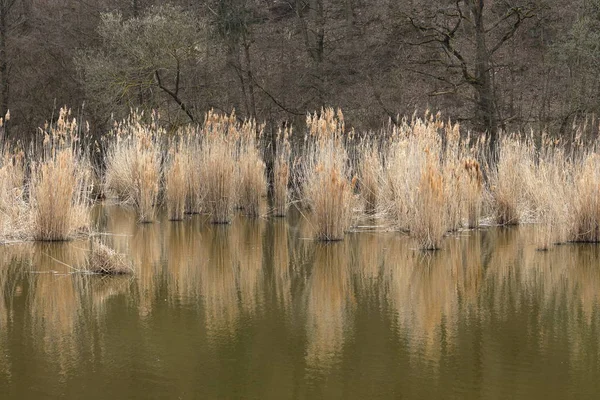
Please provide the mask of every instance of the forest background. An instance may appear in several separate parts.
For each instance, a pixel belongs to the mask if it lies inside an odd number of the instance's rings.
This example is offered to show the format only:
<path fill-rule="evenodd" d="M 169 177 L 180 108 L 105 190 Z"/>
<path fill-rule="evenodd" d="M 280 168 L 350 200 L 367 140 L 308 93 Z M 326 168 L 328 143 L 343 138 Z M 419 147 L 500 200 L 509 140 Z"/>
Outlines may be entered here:
<path fill-rule="evenodd" d="M 328 106 L 343 108 L 347 126 L 362 131 L 378 130 L 385 122 L 399 123 L 397 117 L 433 109 L 474 132 L 489 132 L 493 141 L 498 132 L 535 130 L 570 135 L 572 125 L 586 122 L 593 131 L 597 125 L 594 119 L 600 108 L 600 0 L 510 0 L 425 1 L 421 0 L 174 0 L 169 3 L 151 0 L 0 0 L 0 116 L 10 109 L 11 123 L 5 129 L 9 137 L 27 140 L 63 105 L 71 106 L 81 119 L 87 120 L 94 135 L 107 132 L 115 121 L 125 117 L 131 109 L 158 110 L 163 124 L 171 130 L 189 122 L 200 123 L 209 109 L 265 120 L 272 131 L 286 123 L 302 124 L 307 113 Z"/>

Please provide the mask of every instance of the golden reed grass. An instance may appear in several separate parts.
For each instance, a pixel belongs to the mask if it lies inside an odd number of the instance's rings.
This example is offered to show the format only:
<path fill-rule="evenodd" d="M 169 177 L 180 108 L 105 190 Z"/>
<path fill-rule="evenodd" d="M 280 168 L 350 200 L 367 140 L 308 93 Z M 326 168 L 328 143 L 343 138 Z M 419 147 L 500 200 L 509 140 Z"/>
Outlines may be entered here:
<path fill-rule="evenodd" d="M 189 163 L 190 159 L 182 149 L 183 143 L 180 136 L 176 136 L 170 146 L 168 151 L 164 169 L 164 194 L 169 220 L 183 220 L 187 204 L 193 204 L 194 200 L 190 200 L 191 197 L 188 192 L 191 188 L 188 174 L 191 169 Z"/>
<path fill-rule="evenodd" d="M 210 214 L 212 223 L 222 224 L 230 223 L 233 217 L 234 206 L 237 202 L 237 178 L 238 171 L 234 162 L 236 154 L 237 131 L 234 127 L 237 123 L 235 115 L 223 116 L 211 112 L 207 113 L 202 131 L 202 144 L 200 158 L 200 179 L 202 187 L 202 196 L 206 211 Z"/>
<path fill-rule="evenodd" d="M 161 159 L 161 147 L 165 131 L 158 124 L 158 115 L 153 112 L 150 123 L 143 122 L 144 113 L 132 113 L 128 118 L 116 124 L 108 136 L 112 138 L 107 149 L 105 159 L 106 166 L 105 181 L 105 192 L 116 196 L 121 202 L 133 206 L 137 213 L 139 222 L 151 222 L 155 220 L 159 197 L 159 193 L 162 170 Z"/>
<path fill-rule="evenodd" d="M 238 138 L 237 164 L 238 168 L 239 186 L 239 190 L 238 205 L 242 210 L 245 215 L 255 217 L 261 215 L 262 200 L 266 195 L 267 188 L 266 171 L 266 167 L 259 147 L 265 125 L 258 126 L 254 120 L 248 120 L 234 127 L 239 131 Z"/>
<path fill-rule="evenodd" d="M 322 110 L 321 115 L 307 115 L 307 130 L 300 182 L 300 192 L 306 205 L 310 208 L 316 239 L 329 241 L 343 239 L 345 232 L 350 228 L 355 200 L 353 191 L 357 179 L 351 177 L 351 172 L 348 166 L 349 160 L 344 142 L 346 138 L 343 115 L 339 109 L 336 113 L 332 108 Z"/>
<path fill-rule="evenodd" d="M 25 192 L 25 160 L 23 151 L 13 152 L 5 151 L 0 157 L 0 243 L 3 239 L 24 239 L 27 235 L 27 230 L 30 225 L 27 220 L 29 219 L 28 206 L 24 196 Z"/>
<path fill-rule="evenodd" d="M 382 152 L 381 160 L 383 173 L 379 179 L 380 183 L 379 207 L 394 223 L 397 229 L 406 231 L 416 238 L 420 249 L 435 249 L 440 247 L 445 233 L 464 227 L 475 227 L 478 223 L 481 211 L 483 178 L 479 164 L 475 158 L 477 154 L 476 147 L 469 145 L 469 138 L 461 138 L 458 124 L 441 122 L 439 114 L 435 116 L 426 114 L 424 119 L 414 118 L 409 122 L 405 119 L 400 126 L 389 127 L 391 131 L 384 135 L 389 138 Z M 364 158 L 363 163 L 373 163 L 374 155 Z M 376 170 L 381 168 L 375 164 Z"/>
<path fill-rule="evenodd" d="M 31 217 L 32 237 L 37 240 L 68 240 L 81 233 L 89 233 L 90 227 L 90 217 L 91 169 L 89 161 L 79 145 L 80 131 L 76 120 L 70 117 L 70 111 L 63 108 L 59 113 L 56 123 L 41 131 L 43 142 L 41 152 L 37 161 L 32 162 L 29 186 L 29 202 Z"/>
<path fill-rule="evenodd" d="M 116 251 L 105 244 L 97 240 L 91 242 L 91 252 L 87 264 L 86 271 L 104 275 L 121 275 L 133 273 L 133 268 L 131 263 L 124 254 L 116 252 Z"/>
<path fill-rule="evenodd" d="M 291 153 L 290 138 L 293 132 L 291 126 L 278 130 L 276 141 L 276 147 L 273 171 L 273 184 L 272 193 L 273 215 L 277 217 L 285 217 L 290 205 L 289 187 L 291 170 Z"/>

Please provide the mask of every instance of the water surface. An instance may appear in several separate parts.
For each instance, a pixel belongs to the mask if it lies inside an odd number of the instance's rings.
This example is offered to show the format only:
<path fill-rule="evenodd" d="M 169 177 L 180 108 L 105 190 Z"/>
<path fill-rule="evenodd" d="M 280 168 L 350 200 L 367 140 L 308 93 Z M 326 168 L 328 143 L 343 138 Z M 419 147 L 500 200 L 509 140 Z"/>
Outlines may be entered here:
<path fill-rule="evenodd" d="M 442 251 L 425 253 L 415 250 L 413 240 L 399 233 L 353 233 L 340 243 L 320 244 L 310 240 L 310 225 L 301 218 L 249 220 L 239 216 L 230 226 L 211 226 L 204 216 L 193 216 L 184 221 L 137 225 L 131 212 L 115 207 L 100 207 L 98 214 L 99 227 L 107 243 L 130 257 L 137 271 L 133 277 L 86 276 L 72 271 L 85 265 L 90 243 L 84 242 L 0 246 L 0 391 L 2 399 L 43 398 L 200 398 L 303 399 L 307 398 L 532 399 L 597 398 L 600 394 L 600 319 L 598 304 L 600 290 L 599 247 L 592 245 L 563 245 L 546 252 L 536 251 L 533 227 L 480 229 L 447 238 Z"/>

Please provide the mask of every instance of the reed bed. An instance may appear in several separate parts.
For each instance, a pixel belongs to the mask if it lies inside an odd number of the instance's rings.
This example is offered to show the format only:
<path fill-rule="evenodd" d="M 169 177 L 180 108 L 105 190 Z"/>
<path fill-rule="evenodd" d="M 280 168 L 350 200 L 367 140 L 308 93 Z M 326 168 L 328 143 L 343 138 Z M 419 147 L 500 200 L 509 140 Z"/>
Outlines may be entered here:
<path fill-rule="evenodd" d="M 570 225 L 570 238 L 572 241 L 585 242 L 600 242 L 600 155 L 595 152 L 589 154 L 583 159 L 577 175 L 574 180 L 573 190 L 568 198 L 573 202 Z"/>
<path fill-rule="evenodd" d="M 27 204 L 24 196 L 25 192 L 24 181 L 25 170 L 24 157 L 24 153 L 20 151 L 13 154 L 7 151 L 0 158 L 0 243 L 2 238 L 9 239 L 21 239 L 27 236 L 27 231 L 29 224 L 27 221 L 29 217 Z"/>
<path fill-rule="evenodd" d="M 128 118 L 116 124 L 108 136 L 113 139 L 108 144 L 105 157 L 106 170 L 104 184 L 106 193 L 114 196 L 123 203 L 133 206 L 137 213 L 139 222 L 151 222 L 155 220 L 159 198 L 160 182 L 162 178 L 162 143 L 166 132 L 158 125 L 158 115 L 153 112 L 150 123 L 145 123 L 143 113 L 132 113 Z"/>
<path fill-rule="evenodd" d="M 393 229 L 407 233 L 415 239 L 419 249 L 442 249 L 445 235 L 463 229 L 476 229 L 482 222 L 503 225 L 535 223 L 538 248 L 547 249 L 556 243 L 571 241 L 599 242 L 600 238 L 600 160 L 597 140 L 584 143 L 578 133 L 570 143 L 551 138 L 544 134 L 503 134 L 493 155 L 488 161 L 483 150 L 487 148 L 485 136 L 473 137 L 451 121 L 443 121 L 439 113 L 403 119 L 399 125 L 388 124 L 378 132 L 358 137 L 352 129 L 346 129 L 343 112 L 328 108 L 307 116 L 304 140 L 292 153 L 293 131 L 290 126 L 280 129 L 274 141 L 271 196 L 272 216 L 285 216 L 291 203 L 291 191 L 298 198 L 316 239 L 325 241 L 340 240 L 359 221 L 382 221 L 374 228 Z M 168 132 L 161 126 L 159 114 L 134 113 L 119 123 L 104 138 L 104 174 L 101 179 L 104 194 L 134 208 L 139 223 L 157 220 L 160 207 L 165 208 L 169 220 L 182 220 L 186 213 L 207 213 L 212 223 L 229 224 L 237 211 L 252 217 L 263 216 L 268 183 L 264 154 L 263 126 L 252 120 L 240 120 L 235 113 L 221 115 L 209 110 L 202 125 L 184 127 Z M 55 122 L 41 130 L 44 142 L 30 152 L 19 151 L 17 145 L 0 142 L 0 239 L 65 240 L 90 231 L 89 210 L 94 177 L 81 135 L 82 129 L 66 110 L 61 110 Z"/>
<path fill-rule="evenodd" d="M 291 150 L 290 141 L 293 131 L 291 127 L 287 127 L 284 129 L 279 129 L 277 134 L 275 156 L 273 170 L 273 186 L 272 191 L 273 215 L 276 217 L 285 217 L 290 205 L 290 197 L 289 190 L 291 167 Z"/>
<path fill-rule="evenodd" d="M 482 198 L 482 177 L 478 161 L 474 158 L 477 154 L 475 146 L 470 146 L 469 138 L 461 139 L 459 125 L 442 122 L 439 115 L 433 116 L 426 113 L 425 118 L 414 118 L 409 122 L 405 119 L 400 127 L 392 127 L 389 142 L 383 152 L 383 175 L 380 181 L 380 206 L 385 214 L 393 221 L 397 229 L 410 233 L 417 241 L 420 248 L 428 250 L 440 248 L 445 234 L 463 227 L 475 227 L 480 217 Z"/>
<path fill-rule="evenodd" d="M 173 221 L 183 220 L 188 202 L 193 205 L 194 201 L 187 191 L 193 190 L 189 182 L 189 172 L 193 168 L 189 165 L 191 158 L 182 149 L 183 145 L 182 138 L 178 134 L 174 139 L 169 148 L 165 165 L 164 179 L 165 199 L 169 219 Z"/>
<path fill-rule="evenodd" d="M 44 141 L 40 150 L 35 149 L 32 155 L 31 172 L 28 185 L 28 203 L 30 218 L 30 234 L 33 239 L 45 241 L 67 240 L 82 234 L 90 234 L 90 195 L 93 188 L 91 184 L 91 167 L 89 159 L 78 143 L 82 139 L 80 128 L 75 119 L 70 117 L 70 110 L 62 108 L 55 123 L 40 131 Z"/>
<path fill-rule="evenodd" d="M 527 185 L 531 180 L 534 169 L 535 146 L 531 138 L 522 139 L 514 135 L 510 135 L 500 140 L 496 166 L 489 166 L 490 174 L 490 189 L 493 200 L 493 217 L 497 224 L 504 225 L 513 225 L 528 219 L 527 211 L 531 209 L 527 196 Z"/>
<path fill-rule="evenodd" d="M 359 182 L 360 192 L 364 206 L 364 210 L 369 216 L 377 213 L 380 201 L 383 172 L 382 156 L 377 144 L 370 140 L 363 139 L 359 146 L 359 154 L 361 158 L 359 162 Z"/>
<path fill-rule="evenodd" d="M 262 212 L 261 207 L 267 191 L 266 168 L 259 146 L 263 134 L 264 126 L 258 126 L 254 120 L 248 120 L 235 127 L 238 131 L 238 149 L 237 160 L 239 183 L 239 190 L 238 205 L 242 210 L 245 215 L 255 217 L 260 216 Z"/>
<path fill-rule="evenodd" d="M 226 224 L 231 222 L 235 205 L 237 204 L 238 190 L 237 192 L 238 171 L 233 161 L 236 157 L 237 129 L 235 129 L 237 123 L 235 115 L 223 116 L 209 112 L 206 116 L 204 126 L 202 130 L 203 139 L 200 157 L 200 179 L 202 183 L 204 203 L 207 211 L 211 217 L 211 222 L 217 224 Z"/>
<path fill-rule="evenodd" d="M 301 166 L 300 191 L 304 203 L 311 210 L 316 239 L 328 241 L 343 239 L 345 233 L 351 226 L 355 199 L 353 191 L 357 180 L 351 176 L 345 141 L 352 139 L 345 134 L 343 114 L 339 109 L 336 113 L 332 108 L 322 110 L 320 115 L 315 114 L 307 116 L 307 133 L 305 139 L 305 147 Z"/>

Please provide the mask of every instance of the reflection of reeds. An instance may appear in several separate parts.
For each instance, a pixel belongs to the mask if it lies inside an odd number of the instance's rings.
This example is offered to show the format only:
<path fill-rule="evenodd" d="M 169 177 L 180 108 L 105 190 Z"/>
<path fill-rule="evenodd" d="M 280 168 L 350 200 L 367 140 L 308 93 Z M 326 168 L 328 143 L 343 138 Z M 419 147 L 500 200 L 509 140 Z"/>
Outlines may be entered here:
<path fill-rule="evenodd" d="M 136 274 L 135 276 L 138 289 L 139 302 L 138 311 L 141 317 L 146 317 L 151 313 L 155 299 L 158 282 L 161 277 L 159 274 L 162 251 L 160 237 L 161 227 L 156 224 L 146 224 L 142 225 L 138 225 L 129 241 L 129 249 Z"/>
<path fill-rule="evenodd" d="M 347 243 L 341 243 L 315 246 L 314 264 L 306 287 L 307 305 L 307 329 L 308 343 L 306 351 L 306 362 L 309 369 L 326 371 L 332 367 L 339 361 L 349 323 L 349 319 L 354 309 L 355 302 L 351 282 L 351 272 L 348 264 L 349 256 Z"/>
<path fill-rule="evenodd" d="M 201 283 L 205 312 L 207 335 L 214 339 L 223 336 L 228 337 L 232 335 L 236 327 L 240 311 L 238 305 L 238 289 L 236 283 L 235 269 L 239 263 L 239 256 L 232 242 L 231 233 L 225 226 L 213 226 L 207 233 L 206 239 L 200 243 L 204 247 L 202 252 L 207 258 L 207 262 L 202 264 Z"/>
<path fill-rule="evenodd" d="M 482 277 L 480 235 L 474 235 L 459 241 L 452 241 L 448 243 L 444 253 L 422 253 L 411 250 L 409 241 L 396 238 L 373 243 L 370 252 L 383 255 L 383 283 L 385 287 L 384 295 L 395 312 L 399 334 L 405 331 L 411 347 L 411 354 L 416 355 L 424 353 L 427 359 L 438 363 L 442 353 L 442 346 L 454 346 L 456 340 L 459 314 L 469 306 L 476 308 Z"/>
<path fill-rule="evenodd" d="M 105 313 L 108 299 L 119 294 L 126 293 L 129 288 L 129 279 L 107 278 L 71 273 L 67 265 L 79 265 L 87 257 L 86 250 L 77 246 L 40 246 L 34 254 L 32 266 L 37 272 L 28 275 L 27 295 L 29 319 L 35 344 L 39 345 L 44 354 L 49 355 L 48 359 L 55 363 L 62 376 L 71 373 L 81 360 L 82 353 L 88 345 L 92 347 L 94 331 L 88 328 L 84 317 L 90 309 L 97 318 L 98 322 L 103 320 L 99 317 Z M 50 273 L 55 270 L 59 273 Z"/>
<path fill-rule="evenodd" d="M 13 307 L 13 301 L 16 296 L 20 296 L 22 291 L 22 277 L 25 263 L 30 262 L 32 254 L 32 246 L 19 244 L 21 245 L 2 246 L 0 249 L 0 348 L 5 348 L 9 325 L 12 319 Z M 8 373 L 10 369 L 10 365 L 4 364 L 9 362 L 8 357 L 0 357 L 0 378 L 3 373 Z"/>
<path fill-rule="evenodd" d="M 263 248 L 263 241 L 265 220 L 254 220 L 244 219 L 240 221 L 240 227 L 231 232 L 238 247 L 239 261 L 238 274 L 237 278 L 241 309 L 247 315 L 254 316 L 264 301 Z"/>
<path fill-rule="evenodd" d="M 272 228 L 273 232 L 273 238 L 272 243 L 268 244 L 271 248 L 273 256 L 273 270 L 277 300 L 282 309 L 288 312 L 292 302 L 290 265 L 289 232 L 287 221 L 281 220 L 273 222 Z"/>
<path fill-rule="evenodd" d="M 174 301 L 180 301 L 194 302 L 198 300 L 200 296 L 200 264 L 206 262 L 204 253 L 203 255 L 199 244 L 205 238 L 202 238 L 195 220 L 190 220 L 183 223 L 169 224 L 165 233 L 166 237 L 166 258 L 168 274 L 168 289 L 170 297 Z"/>

